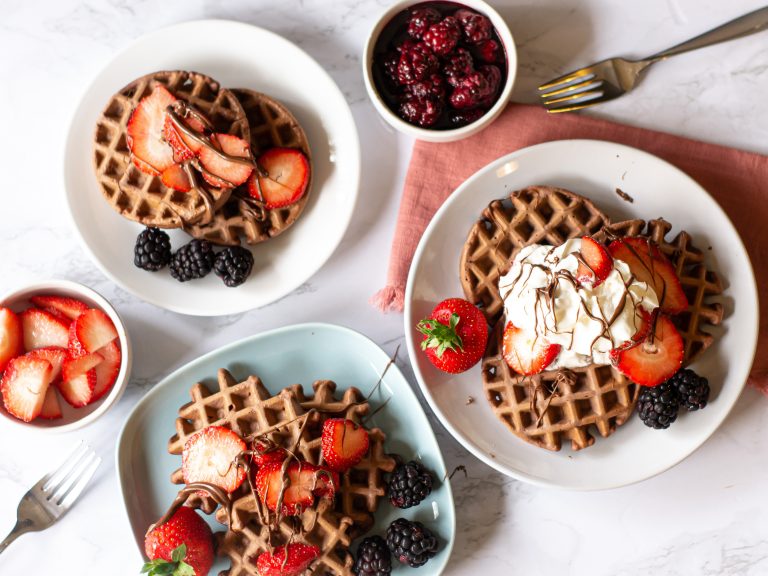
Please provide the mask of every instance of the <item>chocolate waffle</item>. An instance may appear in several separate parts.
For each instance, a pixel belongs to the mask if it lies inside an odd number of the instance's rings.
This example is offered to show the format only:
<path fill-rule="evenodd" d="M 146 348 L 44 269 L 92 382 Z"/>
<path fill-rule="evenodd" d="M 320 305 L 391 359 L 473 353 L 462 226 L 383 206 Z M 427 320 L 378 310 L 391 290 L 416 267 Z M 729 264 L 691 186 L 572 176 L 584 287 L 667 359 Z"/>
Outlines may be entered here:
<path fill-rule="evenodd" d="M 98 119 L 94 139 L 94 163 L 97 179 L 103 195 L 114 209 L 123 216 L 146 225 L 164 228 L 176 228 L 210 217 L 211 208 L 200 193 L 194 189 L 186 193 L 179 192 L 165 186 L 158 176 L 149 176 L 132 164 L 126 140 L 127 124 L 132 112 L 142 98 L 148 95 L 157 83 L 165 85 L 171 93 L 194 107 L 209 119 L 216 131 L 232 134 L 249 141 L 250 133 L 244 110 L 239 101 L 231 91 L 221 88 L 215 80 L 202 74 L 184 71 L 161 71 L 144 76 L 130 83 L 113 96 Z M 215 202 L 220 192 L 214 188 L 206 188 Z"/>
<path fill-rule="evenodd" d="M 487 398 L 498 417 L 518 436 L 535 445 L 552 450 L 559 450 L 564 439 L 570 439 L 572 448 L 578 450 L 592 445 L 596 439 L 589 430 L 594 426 L 603 437 L 608 436 L 632 414 L 639 388 L 611 366 L 592 366 L 560 372 L 553 371 L 527 377 L 517 375 L 508 368 L 502 354 L 503 302 L 498 290 L 498 279 L 507 272 L 516 253 L 531 242 L 558 245 L 570 238 L 589 234 L 604 242 L 615 236 L 647 236 L 656 242 L 675 267 L 690 303 L 689 311 L 674 317 L 685 343 L 685 364 L 689 363 L 713 342 L 713 337 L 705 328 L 721 324 L 723 311 L 720 303 L 710 303 L 710 297 L 722 293 L 722 287 L 717 274 L 703 266 L 703 252 L 692 246 L 689 234 L 681 232 L 670 242 L 665 238 L 671 226 L 663 220 L 644 221 L 635 220 L 613 223 L 588 200 L 562 189 L 536 186 L 513 193 L 508 201 L 493 201 L 470 231 L 461 257 L 460 270 L 462 284 L 467 298 L 482 307 L 493 329 L 482 365 L 482 377 Z"/>
<path fill-rule="evenodd" d="M 256 574 L 255 565 L 249 560 L 264 551 L 288 541 L 301 541 L 319 546 L 322 551 L 321 557 L 313 563 L 312 573 L 351 574 L 352 559 L 348 552 L 351 540 L 369 529 L 373 523 L 373 514 L 385 492 L 383 473 L 394 469 L 396 461 L 384 453 L 383 444 L 385 436 L 379 428 L 369 430 L 370 450 L 362 461 L 340 476 L 340 484 L 334 504 L 321 500 L 315 508 L 307 510 L 300 517 L 283 517 L 277 524 L 265 525 L 260 514 L 259 505 L 247 482 L 233 493 L 230 530 L 219 536 L 221 554 L 231 558 L 230 576 Z M 219 425 L 231 428 L 243 437 L 264 437 L 278 445 L 296 451 L 304 461 L 322 465 L 320 437 L 324 420 L 331 417 L 343 417 L 358 422 L 369 412 L 369 405 L 357 388 L 349 388 L 337 399 L 335 383 L 325 380 L 315 382 L 313 396 L 306 396 L 299 384 L 285 389 L 272 396 L 258 378 L 253 376 L 238 383 L 227 370 L 219 370 L 219 392 L 213 392 L 203 383 L 194 384 L 191 391 L 192 401 L 181 407 L 176 423 L 177 432 L 169 441 L 169 452 L 180 455 L 187 439 L 196 432 L 210 425 Z M 216 508 L 216 502 L 206 496 L 192 495 L 187 503 L 210 513 Z M 177 484 L 184 484 L 181 469 L 172 473 L 172 481 Z M 226 525 L 227 513 L 220 508 L 216 518 Z"/>
<path fill-rule="evenodd" d="M 186 230 L 194 237 L 208 240 L 213 243 L 223 245 L 238 245 L 242 236 L 247 244 L 256 244 L 277 236 L 290 227 L 299 217 L 306 206 L 311 189 L 312 173 L 311 167 L 306 191 L 298 201 L 288 206 L 268 210 L 251 198 L 245 186 L 238 188 L 209 224 L 189 226 Z M 301 150 L 311 163 L 309 144 L 305 133 L 295 118 L 285 106 L 267 95 L 248 89 L 232 89 L 242 105 L 250 126 L 250 147 L 255 158 L 270 148 L 285 147 Z"/>

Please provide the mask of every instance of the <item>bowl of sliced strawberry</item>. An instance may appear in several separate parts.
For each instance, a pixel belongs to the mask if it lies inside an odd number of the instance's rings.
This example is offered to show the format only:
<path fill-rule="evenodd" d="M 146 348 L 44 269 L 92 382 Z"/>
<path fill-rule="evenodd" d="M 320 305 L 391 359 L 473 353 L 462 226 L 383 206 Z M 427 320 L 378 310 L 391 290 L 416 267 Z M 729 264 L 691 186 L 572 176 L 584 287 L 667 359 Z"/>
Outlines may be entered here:
<path fill-rule="evenodd" d="M 51 280 L 17 290 L 0 299 L 0 413 L 5 421 L 31 428 L 60 431 L 70 431 L 93 422 L 118 401 L 129 379 L 132 358 L 130 343 L 122 320 L 106 299 L 88 287 L 71 281 Z"/>

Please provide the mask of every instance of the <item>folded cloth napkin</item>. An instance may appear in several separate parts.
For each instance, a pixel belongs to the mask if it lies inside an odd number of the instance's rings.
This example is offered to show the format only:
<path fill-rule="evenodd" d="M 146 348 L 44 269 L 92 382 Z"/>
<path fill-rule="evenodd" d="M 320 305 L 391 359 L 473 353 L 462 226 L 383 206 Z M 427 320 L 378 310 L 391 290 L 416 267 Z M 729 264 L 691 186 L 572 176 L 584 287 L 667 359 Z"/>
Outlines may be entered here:
<path fill-rule="evenodd" d="M 382 310 L 402 310 L 407 276 L 416 247 L 431 218 L 446 198 L 457 186 L 480 168 L 499 157 L 527 146 L 560 139 L 594 139 L 611 141 L 635 147 L 661 157 L 690 175 L 714 197 L 736 226 L 747 249 L 756 275 L 759 297 L 762 302 L 757 356 L 750 377 L 750 382 L 768 395 L 768 293 L 768 235 L 765 231 L 768 221 L 768 156 L 688 139 L 664 133 L 628 126 L 576 114 L 549 115 L 542 107 L 511 103 L 500 117 L 487 129 L 467 139 L 447 144 L 436 144 L 419 141 L 415 143 L 402 197 L 389 263 L 387 286 L 371 298 L 371 304 Z"/>

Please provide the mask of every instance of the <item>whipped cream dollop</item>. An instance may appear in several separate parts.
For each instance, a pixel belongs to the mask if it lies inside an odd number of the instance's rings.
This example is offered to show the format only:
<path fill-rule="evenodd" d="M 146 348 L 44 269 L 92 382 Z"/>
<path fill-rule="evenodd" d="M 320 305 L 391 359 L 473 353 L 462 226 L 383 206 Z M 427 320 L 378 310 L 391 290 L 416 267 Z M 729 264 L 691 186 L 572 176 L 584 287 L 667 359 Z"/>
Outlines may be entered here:
<path fill-rule="evenodd" d="M 506 321 L 521 329 L 539 334 L 549 342 L 559 344 L 561 349 L 557 357 L 546 369 L 573 368 L 596 364 L 610 364 L 609 352 L 632 338 L 641 326 L 639 307 L 649 312 L 658 307 L 658 298 L 652 287 L 635 279 L 626 263 L 613 258 L 612 268 L 607 277 L 595 287 L 592 282 L 577 282 L 575 278 L 579 264 L 577 253 L 581 250 L 582 239 L 572 239 L 557 247 L 535 244 L 523 248 L 516 256 L 508 273 L 499 279 L 499 287 L 505 306 Z"/>

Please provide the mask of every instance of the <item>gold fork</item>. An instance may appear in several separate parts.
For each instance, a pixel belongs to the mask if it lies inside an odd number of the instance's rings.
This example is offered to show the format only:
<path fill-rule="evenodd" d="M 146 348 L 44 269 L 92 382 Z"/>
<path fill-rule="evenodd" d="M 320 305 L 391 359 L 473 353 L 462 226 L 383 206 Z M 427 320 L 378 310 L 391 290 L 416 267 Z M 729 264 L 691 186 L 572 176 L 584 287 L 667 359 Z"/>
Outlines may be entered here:
<path fill-rule="evenodd" d="M 642 72 L 652 64 L 666 58 L 715 44 L 749 35 L 768 28 L 768 6 L 740 17 L 687 41 L 644 59 L 635 61 L 622 58 L 611 58 L 571 72 L 542 85 L 538 88 L 542 101 L 548 112 L 555 113 L 573 111 L 617 98 L 635 87 Z"/>

